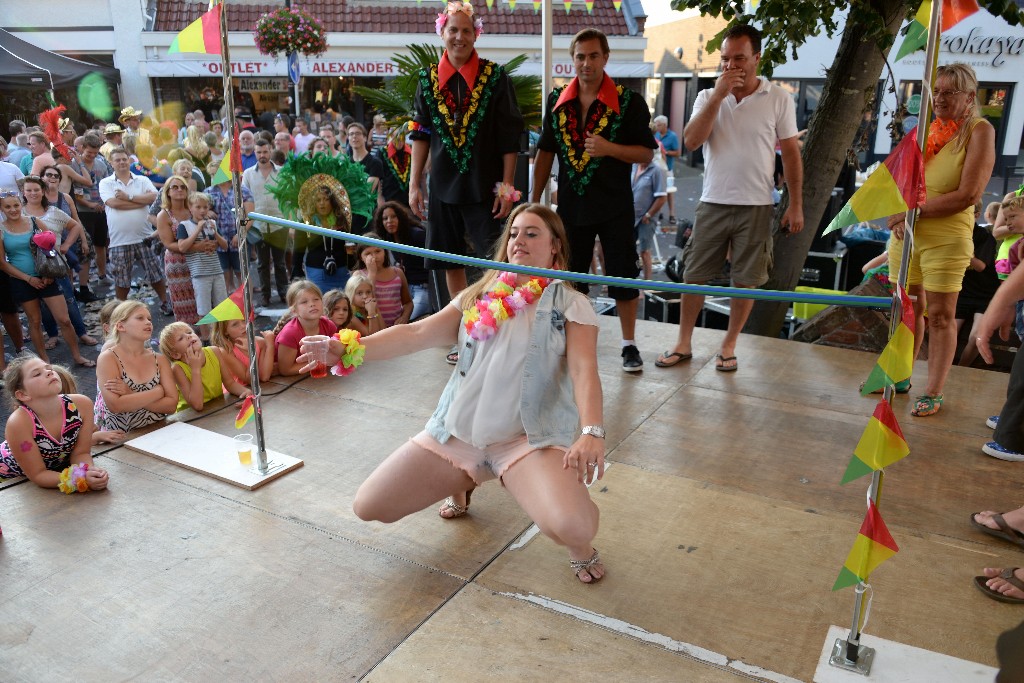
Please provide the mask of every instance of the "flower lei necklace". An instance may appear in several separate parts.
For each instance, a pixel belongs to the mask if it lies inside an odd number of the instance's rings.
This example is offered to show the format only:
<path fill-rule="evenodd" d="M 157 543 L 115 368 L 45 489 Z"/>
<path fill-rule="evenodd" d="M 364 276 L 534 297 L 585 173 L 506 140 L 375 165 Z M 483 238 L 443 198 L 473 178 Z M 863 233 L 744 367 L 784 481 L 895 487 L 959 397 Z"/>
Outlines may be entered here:
<path fill-rule="evenodd" d="M 503 73 L 502 67 L 480 57 L 480 67 L 475 84 L 469 84 L 471 89 L 461 102 L 456 102 L 450 90 L 439 82 L 437 63 L 420 72 L 419 79 L 434 126 L 434 132 L 439 135 L 444 147 L 460 173 L 468 173 L 470 159 L 474 151 L 473 147 L 483 115 L 477 112 L 486 112 L 492 96 Z M 462 113 L 457 120 L 455 111 Z"/>
<path fill-rule="evenodd" d="M 535 302 L 550 283 L 551 279 L 540 277 L 533 277 L 525 284 L 515 287 L 517 275 L 511 272 L 502 272 L 498 276 L 493 285 L 475 302 L 474 306 L 464 312 L 463 321 L 467 334 L 472 338 L 479 341 L 486 341 L 495 335 L 499 327 L 507 320 L 514 317 L 527 306 Z"/>
<path fill-rule="evenodd" d="M 933 157 L 951 140 L 956 136 L 964 120 L 947 120 L 936 118 L 930 123 L 926 145 L 926 154 L 925 161 L 929 160 Z"/>

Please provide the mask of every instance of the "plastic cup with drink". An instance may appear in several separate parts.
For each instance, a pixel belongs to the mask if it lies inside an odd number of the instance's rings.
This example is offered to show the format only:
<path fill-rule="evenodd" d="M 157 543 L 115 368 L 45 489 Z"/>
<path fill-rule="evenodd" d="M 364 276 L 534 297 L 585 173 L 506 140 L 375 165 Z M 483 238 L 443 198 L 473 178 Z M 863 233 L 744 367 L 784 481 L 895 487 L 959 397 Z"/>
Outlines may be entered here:
<path fill-rule="evenodd" d="M 328 372 L 327 363 L 327 359 L 331 337 L 323 335 L 316 335 L 306 337 L 302 340 L 302 344 L 309 360 L 316 365 L 310 370 L 310 376 L 317 379 L 326 377 Z"/>
<path fill-rule="evenodd" d="M 250 434 L 238 434 L 233 439 L 239 462 L 242 466 L 247 467 L 252 466 L 253 436 Z"/>

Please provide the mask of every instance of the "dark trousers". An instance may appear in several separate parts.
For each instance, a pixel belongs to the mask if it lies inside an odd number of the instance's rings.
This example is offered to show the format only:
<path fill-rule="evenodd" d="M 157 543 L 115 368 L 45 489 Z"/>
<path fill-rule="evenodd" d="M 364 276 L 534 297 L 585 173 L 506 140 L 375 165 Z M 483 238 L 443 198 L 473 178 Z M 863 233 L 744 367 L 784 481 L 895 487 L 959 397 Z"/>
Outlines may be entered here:
<path fill-rule="evenodd" d="M 1015 355 L 1009 379 L 1007 390 L 1007 397 L 999 417 L 999 421 L 993 437 L 995 442 L 1005 448 L 1018 453 L 1024 453 L 1024 357 L 1024 348 Z"/>
<path fill-rule="evenodd" d="M 285 250 L 271 245 L 265 241 L 260 241 L 256 247 L 258 264 L 257 268 L 262 289 L 262 297 L 264 301 L 270 302 L 272 294 L 270 272 L 271 263 L 273 264 L 274 274 L 274 280 L 279 295 L 283 300 L 286 295 L 290 280 L 285 263 Z"/>
<path fill-rule="evenodd" d="M 68 276 L 56 280 L 65 299 L 71 321 L 76 333 L 80 337 L 87 333 L 82 314 L 74 298 L 74 291 Z M 42 323 L 45 331 L 49 337 L 57 337 L 60 333 L 55 319 L 45 304 L 45 302 L 41 302 Z"/>

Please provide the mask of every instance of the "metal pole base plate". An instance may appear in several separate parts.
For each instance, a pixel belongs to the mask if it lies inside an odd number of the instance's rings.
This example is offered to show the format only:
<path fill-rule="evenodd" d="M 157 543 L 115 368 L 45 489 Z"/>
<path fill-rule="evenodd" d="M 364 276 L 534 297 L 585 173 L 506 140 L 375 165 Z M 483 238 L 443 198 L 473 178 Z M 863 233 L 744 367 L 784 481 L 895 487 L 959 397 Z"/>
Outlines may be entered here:
<path fill-rule="evenodd" d="M 848 643 L 845 639 L 837 639 L 833 647 L 832 653 L 829 660 L 829 665 L 866 676 L 869 675 L 875 652 L 873 648 L 866 647 L 862 643 L 858 648 L 858 657 L 856 661 L 851 661 L 846 658 Z"/>
<path fill-rule="evenodd" d="M 271 460 L 267 463 L 267 472 L 261 472 L 255 464 L 248 470 L 252 473 L 262 477 L 265 477 L 275 473 L 285 467 L 285 463 Z"/>

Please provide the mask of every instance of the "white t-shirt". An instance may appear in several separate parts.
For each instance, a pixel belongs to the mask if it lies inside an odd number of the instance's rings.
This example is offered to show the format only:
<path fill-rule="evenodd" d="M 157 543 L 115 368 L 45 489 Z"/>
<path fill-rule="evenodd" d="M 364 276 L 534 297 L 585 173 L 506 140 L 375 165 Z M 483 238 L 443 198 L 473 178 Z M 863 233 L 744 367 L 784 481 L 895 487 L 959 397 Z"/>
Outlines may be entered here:
<path fill-rule="evenodd" d="M 308 150 L 309 146 L 317 136 L 312 133 L 309 133 L 305 135 L 299 134 L 294 135 L 295 150 L 296 154 L 300 154 L 304 153 Z"/>
<path fill-rule="evenodd" d="M 18 166 L 12 163 L 0 161 L 0 190 L 16 191 L 20 191 L 17 182 L 18 180 L 25 177 Z"/>
<path fill-rule="evenodd" d="M 472 365 L 451 405 L 446 418 L 445 427 L 455 438 L 479 448 L 510 440 L 525 433 L 521 412 L 523 371 L 538 302 L 535 302 L 500 326 L 496 335 L 484 342 L 472 341 L 476 348 Z M 599 326 L 598 318 L 588 298 L 576 292 L 571 292 L 570 302 L 563 313 L 568 321 L 588 325 Z M 450 305 L 461 310 L 458 295 Z"/>
<path fill-rule="evenodd" d="M 106 206 L 105 211 L 108 225 L 111 248 L 141 243 L 153 232 L 153 227 L 148 221 L 148 206 L 140 206 L 135 209 L 116 209 Z M 99 184 L 100 199 L 104 202 L 115 197 L 116 190 L 120 189 L 131 196 L 157 191 L 149 178 L 132 174 L 128 183 L 123 183 L 114 174 L 102 179 Z"/>
<path fill-rule="evenodd" d="M 722 101 L 711 134 L 703 146 L 705 165 L 701 202 L 731 205 L 760 206 L 773 204 L 772 191 L 774 185 L 775 151 L 777 142 L 796 136 L 798 132 L 793 101 L 789 93 L 761 78 L 758 89 L 738 102 L 732 92 Z M 691 117 L 696 116 L 707 103 L 713 90 L 707 89 L 698 93 Z"/>
<path fill-rule="evenodd" d="M 37 224 L 42 229 L 48 230 L 56 234 L 58 247 L 63 243 L 66 225 L 72 219 L 67 213 L 53 205 L 49 205 L 42 217 L 36 217 Z"/>

